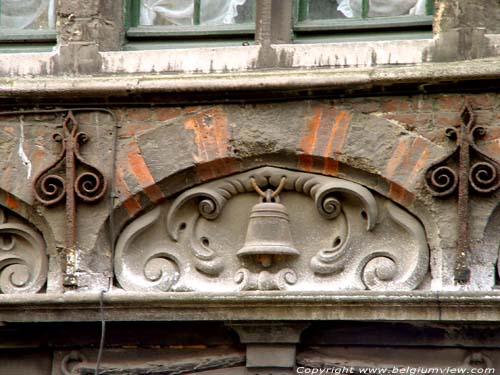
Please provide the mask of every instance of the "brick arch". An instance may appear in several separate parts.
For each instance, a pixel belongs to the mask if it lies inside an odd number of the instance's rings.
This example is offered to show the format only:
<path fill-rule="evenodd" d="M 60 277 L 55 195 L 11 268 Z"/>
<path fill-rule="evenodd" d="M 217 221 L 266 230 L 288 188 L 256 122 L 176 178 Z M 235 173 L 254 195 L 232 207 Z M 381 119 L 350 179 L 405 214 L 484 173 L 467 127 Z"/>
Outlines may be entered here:
<path fill-rule="evenodd" d="M 416 196 L 429 194 L 423 186 L 423 176 L 426 167 L 445 153 L 444 149 L 414 132 L 409 131 L 400 123 L 373 115 L 369 115 L 319 102 L 306 102 L 297 104 L 263 105 L 260 111 L 244 106 L 217 106 L 202 108 L 128 140 L 120 150 L 115 181 L 118 195 L 121 223 L 129 220 L 150 207 L 183 190 L 201 183 L 265 165 L 346 178 L 367 186 L 410 210 L 416 205 Z"/>
<path fill-rule="evenodd" d="M 54 235 L 45 217 L 36 212 L 36 208 L 20 198 L 13 193 L 0 188 L 0 207 L 6 208 L 19 216 L 28 222 L 39 231 L 40 231 L 48 244 L 54 242 Z"/>

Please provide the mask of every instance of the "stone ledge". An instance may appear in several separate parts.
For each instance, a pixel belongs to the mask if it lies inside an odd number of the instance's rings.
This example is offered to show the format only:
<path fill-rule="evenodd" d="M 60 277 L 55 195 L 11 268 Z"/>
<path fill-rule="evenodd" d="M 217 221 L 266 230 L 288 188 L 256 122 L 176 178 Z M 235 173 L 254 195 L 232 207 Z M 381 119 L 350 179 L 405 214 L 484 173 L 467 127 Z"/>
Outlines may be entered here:
<path fill-rule="evenodd" d="M 104 295 L 105 319 L 109 321 L 127 321 L 132 320 L 151 321 L 231 321 L 252 320 L 256 321 L 289 320 L 345 320 L 386 321 L 446 321 L 483 322 L 500 320 L 500 292 L 479 293 L 461 292 L 394 292 L 390 293 L 360 292 L 327 294 L 313 293 L 250 292 L 225 294 L 175 293 L 134 293 L 112 292 Z M 68 293 L 66 294 L 0 295 L 0 321 L 14 322 L 100 321 L 99 306 L 100 293 Z"/>
<path fill-rule="evenodd" d="M 128 103 L 132 100 L 137 103 L 143 102 L 153 103 L 157 102 L 173 104 L 200 102 L 222 102 L 246 100 L 264 100 L 300 98 L 329 95 L 338 95 L 347 96 L 378 93 L 390 94 L 397 93 L 430 93 L 438 91 L 481 90 L 494 90 L 500 80 L 500 70 L 499 57 L 461 62 L 443 63 L 427 63 L 418 65 L 362 68 L 314 69 L 295 69 L 238 73 L 129 75 L 99 76 L 48 76 L 32 78 L 28 77 L 0 77 L 0 98 L 4 98 L 4 105 L 19 104 L 25 102 L 48 103 L 100 103 Z"/>

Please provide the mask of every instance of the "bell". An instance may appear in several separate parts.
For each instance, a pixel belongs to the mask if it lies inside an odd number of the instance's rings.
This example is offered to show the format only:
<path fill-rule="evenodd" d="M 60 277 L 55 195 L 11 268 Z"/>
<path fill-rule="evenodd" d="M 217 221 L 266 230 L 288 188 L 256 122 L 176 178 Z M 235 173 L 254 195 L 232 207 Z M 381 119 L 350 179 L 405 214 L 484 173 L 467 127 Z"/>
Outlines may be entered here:
<path fill-rule="evenodd" d="M 269 267 L 272 263 L 271 259 L 299 255 L 299 251 L 293 246 L 289 221 L 289 215 L 284 205 L 276 202 L 262 202 L 255 205 L 251 210 L 249 222 L 244 246 L 237 252 L 238 257 L 253 256 L 265 267 Z"/>

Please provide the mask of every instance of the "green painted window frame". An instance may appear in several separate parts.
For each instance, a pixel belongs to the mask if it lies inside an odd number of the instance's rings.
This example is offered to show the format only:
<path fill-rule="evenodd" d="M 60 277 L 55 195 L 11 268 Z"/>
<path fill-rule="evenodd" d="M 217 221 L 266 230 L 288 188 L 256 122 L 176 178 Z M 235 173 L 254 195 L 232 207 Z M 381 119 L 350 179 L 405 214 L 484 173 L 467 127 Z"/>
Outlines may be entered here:
<path fill-rule="evenodd" d="M 124 0 L 124 11 L 125 17 L 126 39 L 125 50 L 133 50 L 167 48 L 198 47 L 205 46 L 220 46 L 250 44 L 255 43 L 255 24 L 215 25 L 200 25 L 200 6 L 201 0 L 194 0 L 194 16 L 193 21 L 194 25 L 184 26 L 144 26 L 139 24 L 140 12 L 140 0 Z"/>
<path fill-rule="evenodd" d="M 57 37 L 56 30 L 48 29 L 2 29 L 0 24 L 0 53 L 40 52 L 50 52 L 56 43 Z M 0 10 L 1 8 L 1 0 L 0 1 Z"/>
<path fill-rule="evenodd" d="M 426 39 L 432 37 L 432 27 L 434 8 L 434 0 L 427 0 L 427 16 L 407 16 L 368 18 L 368 0 L 362 0 L 364 18 L 350 19 L 307 20 L 307 5 L 310 0 L 293 0 L 293 20 L 281 18 L 279 22 L 287 22 L 292 38 L 292 43 L 300 44 L 305 43 L 317 43 L 414 39 Z M 199 11 L 201 0 L 195 0 L 195 12 L 199 16 L 194 18 L 194 25 L 184 26 L 143 26 L 139 25 L 140 9 L 140 0 L 124 0 L 126 39 L 123 50 L 165 49 L 232 46 L 255 44 L 255 25 L 244 24 L 236 25 L 200 25 Z M 259 15 L 255 14 L 257 24 Z"/>
<path fill-rule="evenodd" d="M 367 17 L 369 10 L 369 0 L 362 0 L 362 18 L 355 18 L 312 20 L 308 20 L 308 5 L 310 0 L 295 0 L 294 19 L 293 29 L 294 37 L 294 42 L 298 43 L 338 41 L 340 42 L 351 41 L 364 41 L 410 39 L 428 38 L 432 37 L 432 26 L 434 10 L 434 0 L 427 0 L 426 5 L 426 11 L 427 15 L 421 16 L 407 16 L 376 17 L 370 18 Z"/>

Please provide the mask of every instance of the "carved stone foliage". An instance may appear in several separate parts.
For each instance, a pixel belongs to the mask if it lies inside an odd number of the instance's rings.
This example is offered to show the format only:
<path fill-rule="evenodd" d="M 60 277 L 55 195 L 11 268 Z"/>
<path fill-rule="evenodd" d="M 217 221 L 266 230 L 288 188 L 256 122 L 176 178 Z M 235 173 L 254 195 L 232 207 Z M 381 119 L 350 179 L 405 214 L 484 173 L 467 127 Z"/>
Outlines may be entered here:
<path fill-rule="evenodd" d="M 245 364 L 245 356 L 243 352 L 225 348 L 223 349 L 183 349 L 181 354 L 179 350 L 159 349 L 152 350 L 144 349 L 107 349 L 99 370 L 99 374 L 104 375 L 118 374 L 123 375 L 159 374 L 201 374 L 208 373 L 212 374 L 216 371 L 221 374 L 232 374 L 244 373 L 237 370 Z M 81 351 L 55 352 L 53 375 L 94 375 L 96 371 L 96 350 L 85 349 Z"/>
<path fill-rule="evenodd" d="M 45 244 L 41 236 L 18 218 L 12 215 L 8 215 L 7 211 L 0 207 L 0 292 L 5 294 L 16 293 L 36 293 L 44 286 L 46 281 L 48 268 L 48 263 Z"/>
<path fill-rule="evenodd" d="M 342 179 L 292 171 L 270 167 L 265 167 L 205 184 L 189 190 L 138 218 L 122 231 L 117 243 L 115 257 L 116 278 L 122 289 L 138 291 L 196 291 L 219 292 L 247 290 L 329 291 L 350 289 L 389 290 L 412 290 L 419 286 L 428 272 L 429 254 L 424 228 L 414 216 L 385 198 L 358 184 Z"/>

